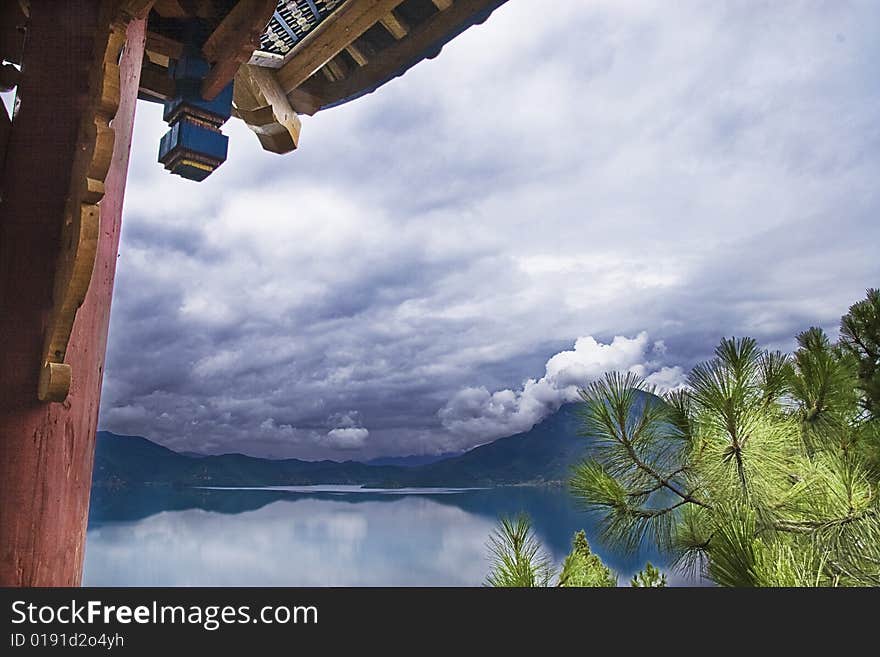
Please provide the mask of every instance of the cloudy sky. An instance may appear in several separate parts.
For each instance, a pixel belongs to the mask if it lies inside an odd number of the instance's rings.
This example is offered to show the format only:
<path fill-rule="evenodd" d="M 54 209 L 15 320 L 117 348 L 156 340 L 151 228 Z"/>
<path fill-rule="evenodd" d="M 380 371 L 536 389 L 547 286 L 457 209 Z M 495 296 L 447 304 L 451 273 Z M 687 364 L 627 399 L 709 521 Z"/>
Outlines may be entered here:
<path fill-rule="evenodd" d="M 459 450 L 527 428 L 605 369 L 634 369 L 664 385 L 673 385 L 725 335 L 753 335 L 769 347 L 790 348 L 795 333 L 815 323 L 834 332 L 840 315 L 870 287 L 880 285 L 880 75 L 880 2 L 676 2 L 568 0 L 541 12 L 533 1 L 511 0 L 484 25 L 469 30 L 430 60 L 366 98 L 304 120 L 300 149 L 287 157 L 264 153 L 243 123 L 229 121 L 230 159 L 203 184 L 169 176 L 155 160 L 164 125 L 158 105 L 139 104 L 102 402 L 101 428 L 148 437 L 173 449 L 339 459 Z"/>

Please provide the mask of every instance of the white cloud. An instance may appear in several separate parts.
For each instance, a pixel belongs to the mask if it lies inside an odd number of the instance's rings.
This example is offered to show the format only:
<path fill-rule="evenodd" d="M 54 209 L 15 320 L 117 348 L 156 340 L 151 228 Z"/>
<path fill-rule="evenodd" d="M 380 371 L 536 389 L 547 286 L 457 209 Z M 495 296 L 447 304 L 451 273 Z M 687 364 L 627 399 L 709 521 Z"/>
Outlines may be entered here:
<path fill-rule="evenodd" d="M 361 426 L 356 426 L 359 422 L 357 412 L 347 412 L 333 417 L 339 425 L 325 433 L 311 429 L 303 429 L 284 423 L 279 423 L 273 418 L 268 418 L 259 423 L 259 432 L 263 440 L 282 441 L 307 449 L 316 447 L 322 450 L 344 451 L 359 449 L 364 447 L 370 434 L 369 430 Z"/>
<path fill-rule="evenodd" d="M 348 449 L 358 449 L 364 447 L 369 436 L 369 430 L 362 427 L 347 427 L 333 429 L 327 433 L 327 444 L 337 449 L 347 450 Z"/>
<path fill-rule="evenodd" d="M 349 410 L 332 414 L 328 419 L 329 424 L 337 428 L 349 428 L 358 427 L 362 425 L 359 412 L 355 410 Z"/>
<path fill-rule="evenodd" d="M 645 380 L 648 385 L 656 387 L 659 392 L 669 391 L 681 388 L 685 385 L 686 379 L 686 374 L 681 366 L 671 366 L 673 367 L 664 366 L 661 369 L 646 376 Z"/>
<path fill-rule="evenodd" d="M 457 392 L 438 413 L 445 428 L 453 433 L 491 439 L 526 431 L 564 403 L 577 401 L 578 391 L 607 372 L 616 371 L 632 372 L 646 378 L 648 383 L 666 389 L 677 387 L 684 382 L 683 369 L 678 366 L 663 366 L 654 359 L 665 355 L 665 345 L 660 341 L 651 344 L 645 331 L 632 338 L 617 336 L 609 343 L 601 343 L 591 336 L 579 337 L 573 349 L 555 354 L 546 363 L 544 376 L 537 380 L 528 378 L 519 390 L 504 389 L 491 393 L 484 387 L 470 387 Z"/>

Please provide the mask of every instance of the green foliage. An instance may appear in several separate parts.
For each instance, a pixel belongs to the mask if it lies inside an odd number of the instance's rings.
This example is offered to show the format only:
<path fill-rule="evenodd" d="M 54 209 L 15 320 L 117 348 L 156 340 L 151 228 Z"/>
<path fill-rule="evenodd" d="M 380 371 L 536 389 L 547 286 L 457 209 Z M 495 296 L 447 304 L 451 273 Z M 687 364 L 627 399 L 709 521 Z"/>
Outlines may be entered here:
<path fill-rule="evenodd" d="M 572 549 L 563 564 L 558 583 L 559 587 L 617 587 L 617 579 L 609 568 L 603 563 L 599 557 L 592 553 L 583 529 L 574 535 Z"/>
<path fill-rule="evenodd" d="M 857 360 L 858 367 L 859 388 L 863 395 L 862 401 L 863 407 L 875 419 L 880 418 L 880 289 L 868 289 L 866 298 L 850 307 L 848 313 L 841 318 L 841 346 Z"/>
<path fill-rule="evenodd" d="M 868 289 L 865 299 L 851 306 L 848 313 L 841 318 L 840 339 L 840 349 L 850 357 L 858 379 L 857 389 L 860 396 L 859 402 L 865 414 L 865 421 L 861 423 L 858 447 L 870 465 L 875 479 L 880 478 L 880 289 Z"/>
<path fill-rule="evenodd" d="M 667 587 L 667 579 L 665 574 L 661 572 L 648 561 L 643 569 L 631 578 L 631 587 L 656 588 Z"/>
<path fill-rule="evenodd" d="M 813 327 L 797 336 L 798 349 L 793 356 L 789 378 L 792 396 L 797 404 L 797 418 L 800 422 L 806 447 L 812 451 L 833 447 L 823 443 L 828 440 L 837 440 L 847 434 L 847 427 L 858 405 L 858 396 L 855 389 L 856 375 L 856 361 L 831 344 L 824 332 L 820 329 Z"/>
<path fill-rule="evenodd" d="M 645 538 L 676 559 L 677 568 L 696 570 L 722 586 L 758 586 L 877 585 L 880 581 L 880 507 L 876 471 L 865 445 L 876 444 L 877 422 L 865 419 L 856 390 L 862 372 L 851 352 L 831 344 L 822 330 L 813 328 L 798 336 L 799 349 L 790 357 L 760 350 L 752 338 L 722 340 L 712 360 L 697 365 L 690 374 L 686 388 L 658 399 L 642 379 L 632 374 L 610 373 L 581 392 L 583 403 L 583 433 L 595 437 L 591 458 L 574 469 L 571 490 L 587 509 L 601 515 L 602 538 L 620 548 L 634 550 Z"/>
<path fill-rule="evenodd" d="M 512 518 L 502 516 L 489 541 L 491 568 L 485 584 L 492 587 L 548 587 L 555 574 L 552 563 L 533 531 L 530 518 L 525 514 L 520 514 Z M 572 552 L 566 557 L 559 575 L 557 587 L 613 587 L 617 585 L 617 579 L 613 574 L 591 550 L 584 531 L 574 534 Z"/>
<path fill-rule="evenodd" d="M 530 519 L 524 513 L 513 517 L 500 517 L 499 525 L 490 537 L 489 546 L 491 557 L 491 568 L 485 584 L 494 587 L 527 587 L 548 586 L 553 574 L 552 561 L 544 551 L 532 528 Z"/>

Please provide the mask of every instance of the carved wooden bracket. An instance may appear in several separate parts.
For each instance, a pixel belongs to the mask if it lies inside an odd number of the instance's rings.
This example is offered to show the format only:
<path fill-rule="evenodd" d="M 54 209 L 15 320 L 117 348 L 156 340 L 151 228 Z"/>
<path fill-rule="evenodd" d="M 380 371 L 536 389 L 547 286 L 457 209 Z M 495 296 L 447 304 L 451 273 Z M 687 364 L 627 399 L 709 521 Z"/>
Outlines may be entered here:
<path fill-rule="evenodd" d="M 260 105 L 262 109 L 254 111 L 237 111 L 238 116 L 244 119 L 249 128 L 254 132 L 265 150 L 280 154 L 291 152 L 297 148 L 301 129 L 301 122 L 277 80 L 274 70 L 252 65 L 246 64 L 240 68 L 235 77 L 234 102 L 239 105 L 248 106 Z"/>
<path fill-rule="evenodd" d="M 94 266 L 100 229 L 100 202 L 104 195 L 104 182 L 111 164 L 115 138 L 110 124 L 118 109 L 120 97 L 119 58 L 125 43 L 127 15 L 112 15 L 112 3 L 106 3 L 106 20 L 101 21 L 95 37 L 95 60 L 88 86 L 88 100 L 79 132 L 76 154 L 71 171 L 70 189 L 64 212 L 59 253 L 57 257 L 52 303 L 46 329 L 38 393 L 40 401 L 63 402 L 69 393 L 73 374 L 70 365 L 64 362 L 76 313 L 86 297 Z"/>

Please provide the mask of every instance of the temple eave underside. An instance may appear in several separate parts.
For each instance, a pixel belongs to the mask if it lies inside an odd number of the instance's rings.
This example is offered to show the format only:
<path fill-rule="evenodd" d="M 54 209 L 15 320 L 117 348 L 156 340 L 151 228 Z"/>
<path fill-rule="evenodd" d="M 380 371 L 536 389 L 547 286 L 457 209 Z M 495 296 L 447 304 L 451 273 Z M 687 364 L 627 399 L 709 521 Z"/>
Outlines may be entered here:
<path fill-rule="evenodd" d="M 266 150 L 277 153 L 290 152 L 297 147 L 300 128 L 298 115 L 309 115 L 348 102 L 371 92 L 425 59 L 435 57 L 447 42 L 471 26 L 481 23 L 506 0 L 283 0 L 271 8 L 271 18 L 259 38 L 259 45 L 239 68 L 234 78 L 232 115 L 244 121 L 255 133 Z M 168 73 L 168 66 L 186 50 L 181 28 L 187 20 L 184 0 L 156 0 L 149 15 L 146 50 L 140 86 L 141 98 L 166 102 L 174 93 L 174 84 Z"/>

